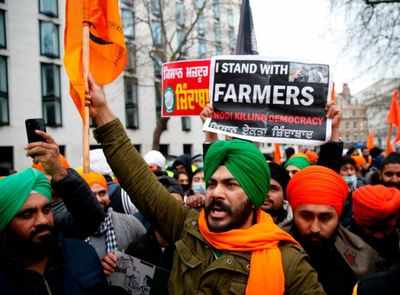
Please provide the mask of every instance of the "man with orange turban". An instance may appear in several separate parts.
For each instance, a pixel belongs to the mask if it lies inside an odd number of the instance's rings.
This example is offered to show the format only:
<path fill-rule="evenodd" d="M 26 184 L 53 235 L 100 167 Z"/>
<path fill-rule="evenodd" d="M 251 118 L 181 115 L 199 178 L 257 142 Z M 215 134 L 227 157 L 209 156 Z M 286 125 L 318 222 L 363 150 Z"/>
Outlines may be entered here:
<path fill-rule="evenodd" d="M 101 174 L 94 172 L 90 172 L 88 173 L 81 173 L 82 177 L 90 187 L 106 214 L 104 221 L 100 225 L 96 232 L 87 239 L 88 243 L 93 246 L 102 262 L 104 272 L 108 275 L 114 271 L 117 260 L 116 251 L 125 251 L 131 243 L 136 242 L 146 233 L 146 231 L 142 223 L 135 217 L 131 215 L 114 212 L 110 205 L 111 201 L 108 192 L 108 185 L 105 177 Z M 115 283 L 112 279 L 116 279 L 111 277 L 111 284 Z"/>
<path fill-rule="evenodd" d="M 400 207 L 400 192 L 398 189 L 381 185 L 367 185 L 360 188 L 353 192 L 352 197 L 352 205 L 353 219 L 350 229 L 359 236 L 372 247 L 385 259 L 385 263 L 384 267 L 389 268 L 393 262 L 399 259 L 399 236 L 396 230 L 399 219 Z"/>
<path fill-rule="evenodd" d="M 320 281 L 328 295 L 345 294 L 351 294 L 352 289 L 359 277 L 373 270 L 370 266 L 370 261 L 377 253 L 358 237 L 341 226 L 339 222 L 345 201 L 348 195 L 348 186 L 341 176 L 331 169 L 317 165 L 308 167 L 295 174 L 288 184 L 287 191 L 288 200 L 293 209 L 294 217 L 291 232 L 304 248 L 311 258 L 311 264 L 318 272 Z"/>

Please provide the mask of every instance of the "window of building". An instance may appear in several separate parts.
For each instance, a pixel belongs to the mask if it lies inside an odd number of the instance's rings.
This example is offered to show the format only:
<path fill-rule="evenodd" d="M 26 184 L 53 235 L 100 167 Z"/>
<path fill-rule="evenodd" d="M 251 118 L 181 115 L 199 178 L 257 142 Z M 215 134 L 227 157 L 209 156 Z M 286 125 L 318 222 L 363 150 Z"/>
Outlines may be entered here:
<path fill-rule="evenodd" d="M 161 8 L 160 1 L 162 0 L 151 0 L 151 11 L 154 16 L 160 16 L 161 12 Z"/>
<path fill-rule="evenodd" d="M 157 47 L 160 47 L 162 44 L 162 39 L 161 24 L 159 20 L 153 20 L 152 23 L 152 33 L 153 45 Z"/>
<path fill-rule="evenodd" d="M 154 54 L 153 58 L 154 74 L 156 78 L 161 78 L 162 62 L 161 58 L 159 56 L 155 55 Z"/>
<path fill-rule="evenodd" d="M 169 144 L 160 144 L 159 147 L 159 152 L 165 156 L 163 157 L 168 157 L 169 153 Z"/>
<path fill-rule="evenodd" d="M 4 56 L 0 56 L 0 125 L 8 125 L 9 123 L 9 113 L 8 94 L 8 75 L 7 62 L 7 58 Z"/>
<path fill-rule="evenodd" d="M 52 58 L 57 58 L 60 56 L 59 47 L 59 30 L 58 25 L 51 22 L 45 21 L 41 21 L 39 22 L 40 28 L 40 55 Z"/>
<path fill-rule="evenodd" d="M 348 121 L 346 121 L 345 124 L 345 128 L 348 129 L 350 125 Z"/>
<path fill-rule="evenodd" d="M 10 174 L 14 169 L 14 162 L 13 147 L 11 146 L 0 146 L 0 176 L 6 176 Z"/>
<path fill-rule="evenodd" d="M 133 10 L 127 9 L 121 9 L 121 16 L 124 28 L 124 35 L 127 39 L 131 40 L 135 39 L 135 15 Z"/>
<path fill-rule="evenodd" d="M 4 10 L 0 10 L 0 48 L 6 48 L 6 34 L 5 17 L 5 12 Z"/>
<path fill-rule="evenodd" d="M 235 26 L 234 17 L 232 8 L 230 8 L 227 10 L 227 14 L 228 26 L 233 27 Z"/>
<path fill-rule="evenodd" d="M 198 10 L 199 9 L 205 4 L 203 3 L 207 0 L 197 0 L 193 1 L 195 2 L 195 6 Z"/>
<path fill-rule="evenodd" d="M 133 8 L 134 6 L 134 0 L 121 0 L 122 4 L 123 4 L 129 7 Z"/>
<path fill-rule="evenodd" d="M 57 17 L 58 15 L 58 0 L 39 0 L 39 12 L 47 16 L 53 17 Z"/>
<path fill-rule="evenodd" d="M 161 117 L 161 83 L 159 81 L 155 81 L 155 94 L 156 116 L 156 120 Z"/>
<path fill-rule="evenodd" d="M 197 32 L 200 37 L 204 37 L 206 33 L 206 23 L 204 15 L 200 15 L 197 22 Z"/>
<path fill-rule="evenodd" d="M 222 46 L 220 42 L 217 42 L 215 45 L 215 51 L 216 55 L 222 55 Z"/>
<path fill-rule="evenodd" d="M 138 86 L 137 79 L 129 77 L 124 77 L 125 97 L 125 103 L 126 123 L 126 127 L 131 129 L 135 129 L 139 128 L 139 122 L 138 99 Z"/>
<path fill-rule="evenodd" d="M 183 153 L 188 155 L 192 156 L 192 144 L 183 144 Z"/>
<path fill-rule="evenodd" d="M 43 113 L 43 117 L 47 125 L 57 127 L 62 125 L 61 99 L 60 70 L 60 66 L 55 64 L 47 63 L 41 63 L 41 81 L 42 91 Z"/>
<path fill-rule="evenodd" d="M 136 45 L 133 43 L 129 43 L 131 42 L 127 43 L 128 56 L 128 60 L 126 70 L 128 72 L 131 74 L 135 74 L 136 72 L 137 61 L 136 56 Z"/>
<path fill-rule="evenodd" d="M 228 29 L 228 35 L 230 47 L 231 54 L 232 53 L 235 51 L 235 47 L 236 43 L 234 27 L 231 27 L 231 25 Z"/>
<path fill-rule="evenodd" d="M 212 3 L 212 8 L 214 19 L 218 21 L 220 20 L 220 0 L 213 0 Z"/>
<path fill-rule="evenodd" d="M 206 57 L 207 49 L 207 44 L 205 39 L 202 38 L 198 40 L 198 54 L 199 58 L 204 58 Z"/>
<path fill-rule="evenodd" d="M 357 128 L 357 122 L 355 121 L 353 121 L 353 128 Z"/>
<path fill-rule="evenodd" d="M 184 27 L 185 25 L 185 7 L 184 2 L 182 2 L 178 0 L 176 3 L 176 22 L 179 27 Z"/>
<path fill-rule="evenodd" d="M 191 130 L 191 118 L 189 117 L 181 117 L 182 130 L 187 132 Z"/>
<path fill-rule="evenodd" d="M 216 42 L 220 42 L 222 38 L 221 27 L 220 23 L 218 22 L 214 22 L 214 39 Z"/>

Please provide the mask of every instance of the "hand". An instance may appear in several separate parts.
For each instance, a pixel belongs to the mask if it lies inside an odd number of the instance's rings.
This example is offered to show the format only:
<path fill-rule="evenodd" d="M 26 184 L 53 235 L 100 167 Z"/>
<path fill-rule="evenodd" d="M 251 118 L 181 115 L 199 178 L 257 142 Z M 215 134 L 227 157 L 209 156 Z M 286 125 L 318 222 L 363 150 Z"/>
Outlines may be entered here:
<path fill-rule="evenodd" d="M 339 128 L 340 128 L 341 116 L 341 112 L 338 107 L 334 102 L 329 102 L 326 106 L 325 110 L 328 118 L 332 120 L 332 135 L 331 140 L 334 141 L 339 141 L 340 137 Z"/>
<path fill-rule="evenodd" d="M 107 253 L 101 260 L 101 262 L 104 274 L 108 276 L 112 274 L 116 269 L 117 265 L 117 257 L 114 253 L 110 252 L 111 253 Z"/>
<path fill-rule="evenodd" d="M 204 122 L 207 120 L 205 119 L 211 118 L 211 117 L 213 113 L 213 106 L 212 108 L 211 104 L 207 104 L 203 109 L 200 114 L 200 117 L 203 123 L 204 125 Z"/>
<path fill-rule="evenodd" d="M 88 79 L 88 87 L 89 91 L 85 95 L 86 105 L 88 105 L 90 109 L 90 114 L 96 122 L 98 128 L 99 127 L 114 119 L 115 117 L 108 106 L 103 88 L 96 83 L 90 73 Z"/>
<path fill-rule="evenodd" d="M 205 203 L 205 199 L 204 195 L 199 194 L 195 194 L 195 195 L 188 196 L 186 199 L 185 206 L 189 208 L 198 208 L 203 207 Z"/>
<path fill-rule="evenodd" d="M 48 133 L 39 130 L 35 130 L 36 133 L 42 137 L 45 140 L 41 142 L 35 142 L 31 143 L 25 148 L 27 156 L 33 157 L 35 163 L 41 163 L 44 169 L 46 174 L 50 175 L 55 181 L 59 180 L 67 175 L 67 171 L 60 162 L 59 157 L 60 157 L 59 148 L 58 144 L 54 140 Z"/>

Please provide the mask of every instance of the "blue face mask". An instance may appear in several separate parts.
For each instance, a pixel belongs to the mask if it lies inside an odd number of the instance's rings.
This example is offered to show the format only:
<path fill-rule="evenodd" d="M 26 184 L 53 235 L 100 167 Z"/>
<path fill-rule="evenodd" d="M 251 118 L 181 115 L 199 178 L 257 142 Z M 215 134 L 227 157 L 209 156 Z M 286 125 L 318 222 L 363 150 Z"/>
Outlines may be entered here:
<path fill-rule="evenodd" d="M 193 183 L 192 185 L 192 189 L 194 193 L 204 194 L 204 195 L 206 194 L 206 190 L 205 185 L 204 183 Z"/>
<path fill-rule="evenodd" d="M 355 188 L 357 185 L 357 177 L 356 175 L 352 175 L 350 176 L 343 176 L 344 181 L 347 183 L 350 188 Z"/>

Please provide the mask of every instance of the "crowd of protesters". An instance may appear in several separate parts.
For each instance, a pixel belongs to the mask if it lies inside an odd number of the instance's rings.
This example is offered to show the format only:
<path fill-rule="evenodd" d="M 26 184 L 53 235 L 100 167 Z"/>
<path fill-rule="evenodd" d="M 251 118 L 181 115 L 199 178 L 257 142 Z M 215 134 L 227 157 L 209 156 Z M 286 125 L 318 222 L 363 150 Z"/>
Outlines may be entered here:
<path fill-rule="evenodd" d="M 340 112 L 334 104 L 327 105 L 327 117 L 332 118 L 332 139 L 315 151 L 306 147 L 286 148 L 286 157 L 282 163 L 271 162 L 271 155 L 263 155 L 254 143 L 238 139 L 217 140 L 217 135 L 206 133 L 203 160 L 194 162 L 189 155 L 179 156 L 169 167 L 164 156 L 159 151 L 150 151 L 142 157 L 135 149 L 118 119 L 109 108 L 103 90 L 90 79 L 90 92 L 88 98 L 97 127 L 93 134 L 103 149 L 91 151 L 91 172 L 85 173 L 80 169 L 72 169 L 59 152 L 58 146 L 50 134 L 38 131 L 43 141 L 29 144 L 25 151 L 33 160 L 32 166 L 0 179 L 0 294 L 129 294 L 127 289 L 120 285 L 121 278 L 114 275 L 122 252 L 168 271 L 168 285 L 146 294 L 264 294 L 272 295 L 317 294 L 339 295 L 400 294 L 399 226 L 400 200 L 400 153 L 386 154 L 378 148 L 349 149 L 345 154 L 339 132 Z M 212 115 L 212 106 L 207 106 L 201 114 L 202 120 Z"/>

